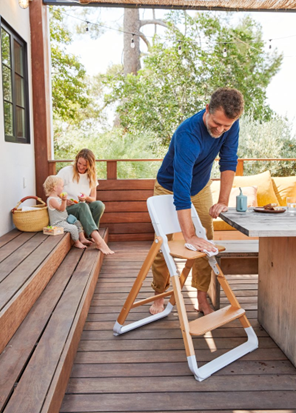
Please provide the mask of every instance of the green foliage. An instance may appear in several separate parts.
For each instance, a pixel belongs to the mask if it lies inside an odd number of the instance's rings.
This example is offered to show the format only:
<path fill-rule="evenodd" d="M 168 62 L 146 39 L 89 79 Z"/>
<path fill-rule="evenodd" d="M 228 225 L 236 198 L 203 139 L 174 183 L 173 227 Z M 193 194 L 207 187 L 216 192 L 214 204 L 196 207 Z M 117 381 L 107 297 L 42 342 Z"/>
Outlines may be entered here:
<path fill-rule="evenodd" d="M 160 146 L 157 138 L 151 133 L 146 133 L 133 135 L 125 132 L 122 128 L 114 128 L 109 132 L 99 133 L 95 132 L 91 133 L 77 130 L 75 126 L 71 126 L 66 130 L 60 129 L 55 140 L 55 159 L 74 159 L 79 150 L 86 147 L 93 151 L 97 159 L 152 159 L 157 158 L 161 159 L 165 154 L 166 149 Z M 122 179 L 127 178 L 150 178 L 155 177 L 161 162 L 152 162 L 118 162 L 118 178 Z M 106 178 L 106 162 L 99 162 L 97 168 L 98 176 L 101 180 Z M 66 165 L 58 164 L 58 169 Z"/>
<path fill-rule="evenodd" d="M 63 9 L 50 7 L 50 28 L 52 76 L 52 104 L 54 117 L 70 121 L 75 119 L 77 114 L 82 110 L 88 107 L 90 100 L 88 96 L 88 85 L 86 81 L 86 72 L 83 65 L 79 61 L 77 57 L 66 53 L 66 46 L 71 43 L 71 32 L 67 29 L 63 20 Z"/>
<path fill-rule="evenodd" d="M 270 120 L 263 123 L 257 120 L 253 119 L 252 115 L 247 115 L 242 118 L 240 124 L 240 140 L 238 154 L 239 158 L 296 158 L 296 137 L 292 135 L 291 126 L 286 119 L 276 116 Z M 244 164 L 244 175 L 249 175 L 262 172 L 269 170 L 273 176 L 281 176 L 296 175 L 295 162 L 285 161 L 274 161 L 266 162 L 246 161 Z"/>
<path fill-rule="evenodd" d="M 271 79 L 278 71 L 283 57 L 275 52 L 270 56 L 263 51 L 264 45 L 260 26 L 249 17 L 244 18 L 236 27 L 232 27 L 222 20 L 207 13 L 198 13 L 195 17 L 191 17 L 181 12 L 168 15 L 168 24 L 169 28 L 166 32 L 165 39 L 155 38 L 151 52 L 144 60 L 144 68 L 138 72 L 137 76 L 129 75 L 125 77 L 121 74 L 114 76 L 107 76 L 105 83 L 112 90 L 105 98 L 107 104 L 116 101 L 120 103 L 117 109 L 120 116 L 122 126 L 133 132 L 149 129 L 163 138 L 164 142 L 168 140 L 176 128 L 182 121 L 203 108 L 216 88 L 222 86 L 236 87 L 244 93 L 246 113 L 252 111 L 256 119 L 270 119 L 272 112 L 266 102 L 266 89 Z M 177 27 L 180 23 L 186 29 L 186 33 L 182 34 Z M 223 57 L 223 47 L 227 47 L 227 57 Z M 180 45 L 182 53 L 177 53 Z"/>

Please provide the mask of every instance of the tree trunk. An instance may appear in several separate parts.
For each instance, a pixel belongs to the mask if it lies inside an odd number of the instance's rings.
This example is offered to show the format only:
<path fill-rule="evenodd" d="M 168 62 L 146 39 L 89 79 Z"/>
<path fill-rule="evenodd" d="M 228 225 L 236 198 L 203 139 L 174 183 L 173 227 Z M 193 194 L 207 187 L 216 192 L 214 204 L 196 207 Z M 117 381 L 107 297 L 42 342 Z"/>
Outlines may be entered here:
<path fill-rule="evenodd" d="M 124 11 L 124 66 L 124 75 L 131 73 L 136 74 L 140 68 L 140 45 L 139 47 L 140 39 L 139 35 L 140 27 L 139 9 L 135 8 L 125 8 Z M 131 47 L 132 40 L 133 38 L 135 48 Z M 132 33 L 136 33 L 133 37 Z"/>

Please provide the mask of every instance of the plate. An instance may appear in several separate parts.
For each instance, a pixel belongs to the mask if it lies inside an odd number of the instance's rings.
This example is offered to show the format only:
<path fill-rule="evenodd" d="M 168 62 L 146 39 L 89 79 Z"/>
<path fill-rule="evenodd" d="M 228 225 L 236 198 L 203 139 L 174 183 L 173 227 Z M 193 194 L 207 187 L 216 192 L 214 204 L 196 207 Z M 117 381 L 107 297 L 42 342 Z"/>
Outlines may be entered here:
<path fill-rule="evenodd" d="M 263 208 L 265 207 L 254 207 L 254 211 L 256 212 L 267 213 L 282 213 L 286 211 L 286 210 L 287 209 L 283 208 L 279 210 L 268 210 Z"/>

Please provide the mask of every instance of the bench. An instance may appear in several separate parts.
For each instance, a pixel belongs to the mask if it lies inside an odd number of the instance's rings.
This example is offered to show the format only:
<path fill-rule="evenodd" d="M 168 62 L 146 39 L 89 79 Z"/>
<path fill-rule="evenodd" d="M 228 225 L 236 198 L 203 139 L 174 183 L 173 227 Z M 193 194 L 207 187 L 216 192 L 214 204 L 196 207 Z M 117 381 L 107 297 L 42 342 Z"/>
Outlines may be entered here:
<path fill-rule="evenodd" d="M 217 244 L 226 247 L 225 251 L 219 253 L 216 257 L 217 261 L 225 275 L 242 274 L 258 274 L 258 260 L 259 240 L 222 240 L 216 241 Z M 210 299 L 215 310 L 220 309 L 220 285 L 214 273 L 212 271 L 211 283 L 208 292 Z"/>
<path fill-rule="evenodd" d="M 0 284 L 1 288 L 4 280 L 6 297 L 11 296 L 11 300 L 6 300 L 5 311 L 0 313 L 0 322 L 5 328 L 5 339 L 1 339 L 3 350 L 0 356 L 0 411 L 6 413 L 24 412 L 29 413 L 58 412 L 63 399 L 72 366 L 95 287 L 103 259 L 103 254 L 93 247 L 83 250 L 71 248 L 70 234 L 58 236 L 46 236 L 41 233 L 24 233 L 15 231 L 0 238 L 0 267 L 3 280 Z M 108 230 L 100 230 L 101 236 L 108 242 Z M 14 309 L 18 315 L 15 320 L 10 308 Z M 9 343 L 4 344 L 10 336 Z M 21 316 L 22 308 L 25 314 Z"/>

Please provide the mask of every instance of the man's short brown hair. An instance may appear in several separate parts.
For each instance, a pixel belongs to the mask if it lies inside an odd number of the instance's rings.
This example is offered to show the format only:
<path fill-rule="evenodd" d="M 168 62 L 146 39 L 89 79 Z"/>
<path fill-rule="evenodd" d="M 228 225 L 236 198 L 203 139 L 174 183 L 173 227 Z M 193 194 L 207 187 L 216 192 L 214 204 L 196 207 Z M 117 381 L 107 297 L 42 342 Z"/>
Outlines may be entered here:
<path fill-rule="evenodd" d="M 230 119 L 235 119 L 241 116 L 243 112 L 244 106 L 244 101 L 242 93 L 236 89 L 223 87 L 218 89 L 212 94 L 211 99 L 209 105 L 209 112 L 212 114 L 217 110 L 222 108 L 226 116 Z"/>

